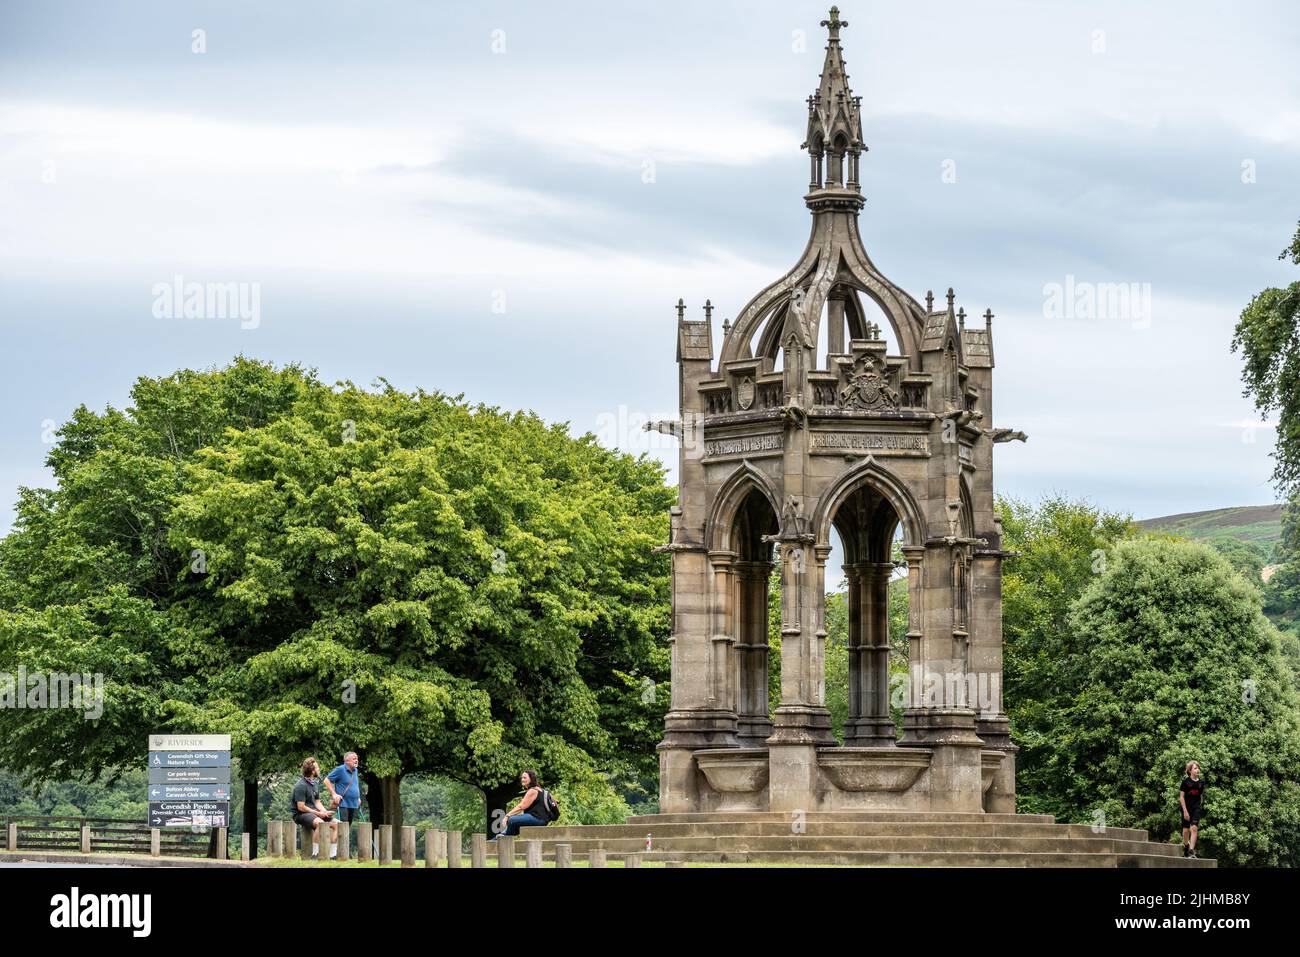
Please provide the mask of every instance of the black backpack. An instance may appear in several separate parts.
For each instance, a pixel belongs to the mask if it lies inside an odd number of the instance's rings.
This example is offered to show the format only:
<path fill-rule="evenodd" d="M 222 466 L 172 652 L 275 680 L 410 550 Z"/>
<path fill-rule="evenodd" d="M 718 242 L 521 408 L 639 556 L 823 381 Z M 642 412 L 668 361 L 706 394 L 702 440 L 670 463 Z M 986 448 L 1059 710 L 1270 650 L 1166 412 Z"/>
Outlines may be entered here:
<path fill-rule="evenodd" d="M 547 817 L 547 824 L 552 823 L 557 820 L 560 815 L 560 806 L 552 794 L 547 790 L 543 788 L 539 788 L 539 796 L 542 808 L 545 812 Z"/>

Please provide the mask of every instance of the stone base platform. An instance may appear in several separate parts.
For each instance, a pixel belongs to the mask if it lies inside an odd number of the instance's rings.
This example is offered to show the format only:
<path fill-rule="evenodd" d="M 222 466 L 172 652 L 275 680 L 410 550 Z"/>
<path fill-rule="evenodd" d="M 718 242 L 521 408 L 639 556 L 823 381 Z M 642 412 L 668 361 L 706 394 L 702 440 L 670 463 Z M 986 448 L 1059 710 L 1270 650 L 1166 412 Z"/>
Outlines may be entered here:
<path fill-rule="evenodd" d="M 518 840 L 541 840 L 545 857 L 551 858 L 555 843 L 570 843 L 575 860 L 600 847 L 610 859 L 641 852 L 645 861 L 672 860 L 728 863 L 932 867 L 1216 867 L 1212 859 L 1183 859 L 1180 845 L 1150 841 L 1145 830 L 1110 827 L 1096 833 L 1089 824 L 1060 824 L 1048 815 L 945 812 L 808 812 L 800 816 L 770 812 L 717 812 L 634 816 L 624 825 L 525 827 Z M 646 835 L 652 836 L 652 853 L 644 854 Z"/>

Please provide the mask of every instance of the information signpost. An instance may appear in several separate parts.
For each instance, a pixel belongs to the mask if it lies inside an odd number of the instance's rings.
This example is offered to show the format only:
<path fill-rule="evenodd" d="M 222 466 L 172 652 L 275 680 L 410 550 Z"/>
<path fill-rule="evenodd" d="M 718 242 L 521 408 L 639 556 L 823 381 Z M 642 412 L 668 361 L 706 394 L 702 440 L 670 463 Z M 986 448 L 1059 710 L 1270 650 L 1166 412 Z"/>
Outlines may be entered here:
<path fill-rule="evenodd" d="M 149 738 L 149 757 L 148 814 L 150 827 L 229 827 L 230 791 L 230 735 L 193 735 L 151 734 Z"/>

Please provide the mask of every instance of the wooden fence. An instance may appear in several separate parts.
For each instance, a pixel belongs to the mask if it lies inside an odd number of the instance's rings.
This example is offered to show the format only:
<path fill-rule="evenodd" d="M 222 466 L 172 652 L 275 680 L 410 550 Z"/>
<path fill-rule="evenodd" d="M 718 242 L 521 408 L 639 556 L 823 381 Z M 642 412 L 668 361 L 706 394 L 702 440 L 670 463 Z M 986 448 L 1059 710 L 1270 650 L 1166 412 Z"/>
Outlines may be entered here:
<path fill-rule="evenodd" d="M 4 815 L 0 817 L 0 832 L 7 850 L 25 850 L 130 853 L 153 854 L 153 829 L 137 820 L 108 818 Z M 157 852 L 168 856 L 207 857 L 209 852 L 210 835 L 207 829 L 197 834 L 187 830 L 159 829 Z"/>
<path fill-rule="evenodd" d="M 210 832 L 151 828 L 135 820 L 79 817 L 8 816 L 0 816 L 0 829 L 6 850 L 61 851 L 200 857 L 209 857 Z M 337 860 L 377 861 L 384 866 L 398 860 L 403 868 L 417 866 L 417 828 L 410 826 L 402 827 L 395 843 L 393 826 L 359 822 L 338 828 Z M 318 862 L 330 860 L 328 829 L 323 825 L 324 848 L 314 849 L 312 828 L 298 826 L 291 820 L 267 821 L 265 857 L 294 858 Z M 543 842 L 503 836 L 490 843 L 482 832 L 470 835 L 470 868 L 487 867 L 490 847 L 500 868 L 519 867 L 519 853 L 523 852 L 523 867 L 543 867 Z M 427 828 L 423 835 L 423 865 L 427 868 L 464 866 L 462 832 Z M 547 843 L 555 867 L 572 867 L 571 844 Z M 217 828 L 217 858 L 227 857 L 228 829 Z M 589 867 L 606 867 L 606 851 L 592 849 L 587 857 Z M 640 867 L 642 854 L 621 854 L 624 867 Z M 251 835 L 242 834 L 239 858 L 249 860 Z M 668 866 L 680 866 L 680 862 L 668 861 Z"/>

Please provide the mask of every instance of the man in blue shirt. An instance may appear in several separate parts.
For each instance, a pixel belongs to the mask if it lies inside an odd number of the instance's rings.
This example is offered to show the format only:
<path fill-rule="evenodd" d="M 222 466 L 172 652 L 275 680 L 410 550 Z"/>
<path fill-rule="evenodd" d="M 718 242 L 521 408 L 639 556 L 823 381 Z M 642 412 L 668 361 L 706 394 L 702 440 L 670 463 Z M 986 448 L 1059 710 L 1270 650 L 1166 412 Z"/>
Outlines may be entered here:
<path fill-rule="evenodd" d="M 336 809 L 336 820 L 348 825 L 357 819 L 361 801 L 361 793 L 359 784 L 358 755 L 350 750 L 344 757 L 343 763 L 331 771 L 325 778 L 325 784 L 331 795 L 331 809 Z"/>

